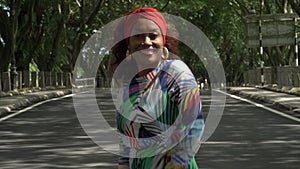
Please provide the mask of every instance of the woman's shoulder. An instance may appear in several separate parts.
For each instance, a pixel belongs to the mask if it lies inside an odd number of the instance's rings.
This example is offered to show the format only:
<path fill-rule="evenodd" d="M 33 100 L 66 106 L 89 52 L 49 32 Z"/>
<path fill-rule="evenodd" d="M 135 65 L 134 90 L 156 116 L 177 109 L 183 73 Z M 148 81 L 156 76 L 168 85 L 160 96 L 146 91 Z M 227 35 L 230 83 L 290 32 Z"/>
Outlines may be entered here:
<path fill-rule="evenodd" d="M 191 71 L 187 65 L 183 61 L 179 60 L 166 60 L 164 64 L 163 69 L 164 70 L 172 74 L 185 73 L 191 73 Z"/>
<path fill-rule="evenodd" d="M 176 81 L 176 85 L 183 85 L 183 83 L 186 88 L 193 88 L 197 87 L 197 84 L 194 76 L 192 72 L 187 65 L 183 61 L 179 60 L 169 60 L 166 62 L 165 71 L 167 75 L 168 73 L 168 77 L 171 77 L 171 79 Z"/>

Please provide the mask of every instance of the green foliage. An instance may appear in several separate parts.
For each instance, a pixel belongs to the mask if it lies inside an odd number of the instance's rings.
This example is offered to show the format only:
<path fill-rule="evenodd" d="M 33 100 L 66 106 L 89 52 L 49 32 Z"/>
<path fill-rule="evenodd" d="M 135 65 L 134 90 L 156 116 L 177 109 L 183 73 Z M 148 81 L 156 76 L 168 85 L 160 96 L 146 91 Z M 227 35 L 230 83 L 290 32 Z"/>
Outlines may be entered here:
<path fill-rule="evenodd" d="M 1 23 L 0 34 L 0 71 L 6 71 L 9 66 L 11 55 L 11 44 L 15 44 L 14 53 L 16 57 L 17 65 L 18 70 L 31 69 L 30 63 L 33 61 L 37 66 L 39 70 L 48 71 L 73 71 L 75 63 L 79 53 L 89 37 L 93 34 L 93 30 L 98 29 L 102 26 L 126 14 L 130 11 L 138 7 L 152 7 L 156 8 L 162 12 L 181 17 L 189 21 L 202 30 L 211 41 L 217 50 L 223 63 L 226 74 L 227 81 L 236 82 L 241 82 L 243 71 L 253 66 L 259 66 L 259 56 L 257 48 L 253 50 L 253 55 L 250 55 L 245 43 L 245 28 L 246 24 L 244 18 L 248 14 L 250 9 L 255 9 L 257 13 L 261 10 L 259 1 L 237 0 L 156 0 L 149 1 L 131 0 L 55 0 L 51 1 L 45 0 L 15 0 L 16 4 L 16 17 L 14 21 L 10 20 L 10 1 L 6 0 L 0 0 L 0 19 Z M 292 47 L 275 47 L 266 49 L 264 57 L 266 66 L 273 66 L 289 64 L 293 56 Z M 199 79 L 204 79 L 207 75 L 204 65 L 194 53 L 186 46 L 182 43 L 180 56 L 189 65 Z M 264 0 L 265 4 L 262 13 L 280 13 L 293 11 L 298 12 L 299 6 L 299 0 L 287 0 L 288 4 L 278 0 L 274 1 L 268 0 Z M 106 67 L 104 63 L 100 67 L 101 74 L 104 74 Z M 16 26 L 14 30 L 10 29 L 13 21 Z M 89 64 L 83 68 L 88 70 Z"/>
<path fill-rule="evenodd" d="M 0 56 L 1 60 L 0 65 L 0 73 L 8 70 L 8 68 L 10 61 L 10 57 L 11 51 L 10 53 L 11 44 L 9 43 L 11 32 L 9 20 L 8 11 L 7 7 L 1 0 L 0 5 L 0 26 L 1 24 L 0 33 Z"/>
<path fill-rule="evenodd" d="M 39 70 L 37 64 L 35 62 L 31 62 L 29 65 L 29 68 L 30 72 L 39 72 Z"/>

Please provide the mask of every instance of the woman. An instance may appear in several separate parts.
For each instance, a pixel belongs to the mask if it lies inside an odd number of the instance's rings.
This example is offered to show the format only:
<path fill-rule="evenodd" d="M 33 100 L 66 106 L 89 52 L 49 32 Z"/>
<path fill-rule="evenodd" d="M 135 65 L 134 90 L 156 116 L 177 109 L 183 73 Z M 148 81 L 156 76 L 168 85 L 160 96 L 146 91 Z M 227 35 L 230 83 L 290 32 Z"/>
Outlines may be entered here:
<path fill-rule="evenodd" d="M 121 134 L 120 149 L 121 156 L 119 159 L 119 168 L 122 169 L 128 168 L 133 169 L 196 169 L 198 168 L 194 157 L 200 145 L 200 140 L 203 132 L 204 124 L 201 109 L 201 104 L 197 84 L 193 75 L 189 68 L 181 61 L 176 59 L 177 49 L 178 43 L 170 32 L 165 19 L 158 11 L 152 8 L 138 8 L 127 15 L 127 16 L 117 27 L 115 34 L 115 39 L 123 39 L 112 47 L 112 52 L 114 56 L 110 61 L 110 65 L 115 83 L 123 87 L 119 96 L 121 103 L 117 112 L 117 117 L 118 129 Z"/>

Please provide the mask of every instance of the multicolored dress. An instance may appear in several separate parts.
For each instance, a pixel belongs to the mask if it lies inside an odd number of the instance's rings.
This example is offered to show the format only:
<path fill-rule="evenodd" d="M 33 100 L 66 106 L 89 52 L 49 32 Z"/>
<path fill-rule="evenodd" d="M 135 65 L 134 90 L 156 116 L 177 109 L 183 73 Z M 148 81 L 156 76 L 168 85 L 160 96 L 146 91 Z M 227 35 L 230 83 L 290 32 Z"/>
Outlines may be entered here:
<path fill-rule="evenodd" d="M 195 79 L 192 73 L 185 63 L 179 60 L 166 60 L 155 69 L 144 76 L 134 78 L 124 85 L 121 94 L 122 103 L 117 112 L 117 127 L 120 133 L 120 152 L 122 155 L 119 159 L 119 169 L 199 169 L 194 158 L 200 146 L 200 142 L 204 129 L 204 122 L 202 114 L 202 108 L 199 93 L 199 89 Z"/>

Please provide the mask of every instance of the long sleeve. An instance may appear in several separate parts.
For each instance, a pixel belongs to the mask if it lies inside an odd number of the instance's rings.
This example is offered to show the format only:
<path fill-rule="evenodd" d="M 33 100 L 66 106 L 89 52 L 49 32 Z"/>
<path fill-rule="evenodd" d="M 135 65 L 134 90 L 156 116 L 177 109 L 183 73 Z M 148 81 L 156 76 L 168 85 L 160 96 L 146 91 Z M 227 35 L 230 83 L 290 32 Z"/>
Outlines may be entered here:
<path fill-rule="evenodd" d="M 128 92 L 128 97 L 121 97 L 123 101 L 120 110 L 121 114 L 117 114 L 118 129 L 120 133 L 129 137 L 128 144 L 126 140 L 120 140 L 120 152 L 122 155 L 119 159 L 119 169 L 138 168 L 161 169 L 198 169 L 194 157 L 200 146 L 200 142 L 204 127 L 204 121 L 202 115 L 202 110 L 198 87 L 195 79 L 192 73 L 186 65 L 181 61 L 166 61 L 158 68 L 149 73 L 145 76 L 133 79 L 128 88 L 124 93 Z M 134 138 L 141 138 L 138 143 Z M 132 156 L 129 157 L 129 151 Z"/>
<path fill-rule="evenodd" d="M 204 122 L 202 114 L 202 107 L 200 98 L 199 93 L 199 89 L 196 82 L 194 77 L 190 71 L 187 67 L 181 66 L 181 73 L 175 78 L 176 86 L 175 86 L 177 94 L 172 93 L 173 98 L 178 104 L 179 115 L 178 118 L 175 131 L 172 134 L 171 138 L 170 138 L 173 143 L 179 142 L 175 147 L 171 149 L 167 155 L 166 162 L 167 162 L 166 169 L 189 168 L 193 168 L 191 162 L 199 148 L 201 139 L 204 129 Z"/>
<path fill-rule="evenodd" d="M 192 159 L 195 155 L 200 146 L 200 142 L 202 134 L 203 134 L 204 126 L 204 121 L 202 117 L 201 104 L 201 103 L 194 100 L 193 101 L 189 100 L 189 104 L 184 106 L 193 106 L 193 108 L 189 107 L 190 108 L 182 108 L 180 109 L 185 109 L 185 112 L 182 112 L 184 116 L 188 117 L 190 113 L 194 111 L 194 114 L 197 110 L 197 116 L 196 118 L 191 124 L 183 125 L 181 129 L 180 128 L 175 131 L 170 139 L 174 142 L 180 141 L 175 139 L 182 139 L 169 153 L 167 158 L 167 162 L 166 169 L 171 169 L 182 168 L 190 168 L 189 166 Z M 197 88 L 191 92 L 191 96 L 192 95 L 198 92 Z M 189 121 L 185 119 L 182 119 L 186 122 Z M 184 136 L 184 138 L 183 139 L 180 137 Z M 189 99 L 191 98 L 186 98 Z"/>
<path fill-rule="evenodd" d="M 129 158 L 125 156 L 120 156 L 118 160 L 118 169 L 127 169 L 131 168 L 129 166 Z M 120 151 L 125 152 L 126 152 L 126 148 L 127 149 L 123 143 L 122 142 L 121 140 L 119 145 L 120 147 Z"/>

